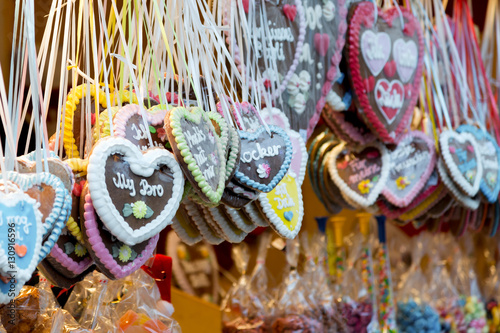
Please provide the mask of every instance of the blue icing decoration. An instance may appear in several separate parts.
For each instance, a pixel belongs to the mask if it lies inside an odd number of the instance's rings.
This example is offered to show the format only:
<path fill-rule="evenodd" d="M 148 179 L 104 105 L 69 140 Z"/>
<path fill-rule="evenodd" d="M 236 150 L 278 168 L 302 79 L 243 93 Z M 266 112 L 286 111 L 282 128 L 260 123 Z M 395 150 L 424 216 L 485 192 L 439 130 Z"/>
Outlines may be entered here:
<path fill-rule="evenodd" d="M 0 246 L 9 257 L 9 262 L 13 262 L 11 269 L 16 272 L 16 278 L 22 280 L 28 280 L 36 267 L 41 245 L 42 237 L 42 224 L 41 219 L 42 215 L 34 205 L 37 205 L 36 201 L 23 193 L 14 193 L 0 197 Z M 27 250 L 26 254 L 21 257 L 15 253 L 14 245 L 21 246 L 26 246 Z M 12 256 L 14 260 L 10 259 Z"/>
<path fill-rule="evenodd" d="M 482 141 L 486 140 L 490 146 L 496 153 L 498 166 L 498 170 L 496 175 L 490 175 L 490 172 L 486 172 L 486 169 L 491 169 L 488 165 L 485 159 L 483 157 L 483 168 L 484 174 L 481 180 L 480 185 L 480 189 L 490 204 L 491 203 L 495 203 L 497 201 L 498 195 L 500 191 L 500 148 L 494 138 L 490 134 L 471 125 L 462 125 L 457 128 L 458 133 L 466 132 L 472 134 L 478 141 Z M 483 149 L 487 147 L 484 143 L 478 142 L 478 145 L 480 149 L 480 154 L 483 155 Z"/>
<path fill-rule="evenodd" d="M 277 174 L 274 177 L 269 184 L 266 185 L 255 181 L 251 179 L 239 170 L 235 171 L 235 176 L 238 181 L 255 189 L 261 192 L 265 192 L 266 193 L 272 191 L 276 186 L 284 177 L 290 166 L 291 161 L 293 153 L 293 149 L 291 141 L 289 137 L 284 130 L 277 126 L 269 125 L 268 127 L 271 132 L 278 135 L 283 138 L 285 145 L 285 158 L 281 167 Z M 238 131 L 241 139 L 245 139 L 251 141 L 257 139 L 262 133 L 266 131 L 264 127 L 262 126 L 254 132 Z"/>
<path fill-rule="evenodd" d="M 69 242 L 68 242 L 64 244 L 65 252 L 68 256 L 69 255 L 74 252 L 75 248 L 74 244 L 73 244 Z"/>
<path fill-rule="evenodd" d="M 291 221 L 293 218 L 293 213 L 292 211 L 288 211 L 283 214 L 284 218 L 288 221 Z"/>
<path fill-rule="evenodd" d="M 339 84 L 341 84 L 343 81 L 345 77 L 345 74 L 341 72 L 339 72 L 339 76 L 337 80 L 335 81 Z"/>
<path fill-rule="evenodd" d="M 345 106 L 345 110 L 348 110 L 350 108 L 352 101 L 352 95 L 350 91 L 349 91 L 345 93 L 342 100 Z"/>
<path fill-rule="evenodd" d="M 29 161 L 35 162 L 36 160 L 36 151 L 33 151 L 23 156 L 25 158 Z M 49 150 L 48 158 L 55 158 L 59 159 L 59 156 L 54 152 Z M 44 149 L 41 149 L 41 158 L 42 160 L 45 158 L 45 154 Z"/>

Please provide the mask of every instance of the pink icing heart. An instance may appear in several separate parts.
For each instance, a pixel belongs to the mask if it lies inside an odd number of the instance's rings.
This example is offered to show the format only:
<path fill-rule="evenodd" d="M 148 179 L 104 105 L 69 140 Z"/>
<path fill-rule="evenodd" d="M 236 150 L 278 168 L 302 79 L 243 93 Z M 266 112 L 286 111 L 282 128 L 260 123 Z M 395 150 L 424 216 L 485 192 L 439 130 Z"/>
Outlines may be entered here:
<path fill-rule="evenodd" d="M 330 41 L 329 35 L 327 34 L 316 33 L 314 36 L 314 43 L 316 51 L 322 56 L 325 56 L 328 50 Z"/>
<path fill-rule="evenodd" d="M 361 52 L 366 63 L 371 73 L 376 76 L 381 72 L 390 56 L 391 48 L 391 39 L 389 35 L 384 32 L 380 32 L 376 33 L 371 30 L 366 30 L 361 37 Z"/>
<path fill-rule="evenodd" d="M 472 153 L 474 152 L 474 147 L 472 145 L 468 145 L 467 148 L 468 151 Z"/>
<path fill-rule="evenodd" d="M 405 92 L 404 88 L 400 81 L 395 80 L 390 82 L 384 79 L 380 79 L 376 84 L 375 89 L 375 97 L 377 104 L 383 115 L 386 119 L 389 124 L 393 122 L 399 111 L 403 105 L 404 94 Z"/>
<path fill-rule="evenodd" d="M 403 39 L 399 39 L 394 42 L 393 55 L 397 66 L 397 70 L 399 75 L 401 79 L 404 83 L 408 82 L 411 78 L 417 67 L 418 63 L 418 52 L 416 43 L 412 40 L 406 41 L 406 43 Z"/>
<path fill-rule="evenodd" d="M 384 74 L 389 78 L 393 77 L 394 76 L 396 72 L 396 68 L 397 66 L 395 61 L 389 61 L 391 62 L 387 62 L 384 68 Z"/>
<path fill-rule="evenodd" d="M 285 4 L 283 7 L 283 11 L 285 15 L 289 20 L 293 22 L 295 19 L 297 13 L 297 9 L 295 5 L 293 5 Z"/>

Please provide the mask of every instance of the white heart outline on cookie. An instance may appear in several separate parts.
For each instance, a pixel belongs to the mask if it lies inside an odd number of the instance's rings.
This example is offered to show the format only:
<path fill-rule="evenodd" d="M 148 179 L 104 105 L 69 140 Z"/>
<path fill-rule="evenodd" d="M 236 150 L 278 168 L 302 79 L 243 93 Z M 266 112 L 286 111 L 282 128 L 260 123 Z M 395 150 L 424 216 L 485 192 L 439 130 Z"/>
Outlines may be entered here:
<path fill-rule="evenodd" d="M 465 133 L 467 132 L 460 133 L 450 130 L 446 130 L 441 133 L 439 137 L 440 152 L 446 166 L 450 172 L 451 180 L 458 185 L 461 190 L 470 197 L 475 196 L 479 191 L 483 171 L 482 164 L 479 153 L 479 148 L 474 136 L 470 133 Z M 473 148 L 476 162 L 476 173 L 474 181 L 472 184 L 468 182 L 455 163 L 452 156 L 451 156 L 449 144 L 449 139 L 453 139 L 462 144 L 468 141 Z"/>
<path fill-rule="evenodd" d="M 393 47 L 393 58 L 396 63 L 396 68 L 399 75 L 403 83 L 407 83 L 410 79 L 417 68 L 418 64 L 418 56 L 414 60 L 414 64 L 411 64 L 411 66 L 406 66 L 402 63 L 402 59 L 400 57 L 399 51 L 406 49 L 406 52 L 410 52 L 412 55 L 416 54 L 418 55 L 418 48 L 415 42 L 412 40 L 404 41 L 401 37 L 394 42 Z"/>
<path fill-rule="evenodd" d="M 376 84 L 374 90 L 374 98 L 376 102 L 377 106 L 382 114 L 389 125 L 393 123 L 401 109 L 404 103 L 404 99 L 405 89 L 403 84 L 398 80 L 391 80 L 390 82 L 386 79 L 379 79 Z M 397 109 L 395 115 L 390 119 L 383 108 L 388 106 L 382 105 L 381 99 L 377 95 L 381 84 L 387 84 L 390 93 L 394 85 L 399 85 L 402 93 L 401 98 L 398 102 L 400 105 L 398 108 L 388 107 L 393 109 Z M 384 93 L 382 96 L 386 96 Z M 384 92 L 387 93 L 387 91 Z"/>
<path fill-rule="evenodd" d="M 391 165 L 390 169 L 392 171 L 395 163 L 392 160 L 392 156 L 401 146 L 403 144 L 409 145 L 416 139 L 423 140 L 428 149 L 428 163 L 426 163 L 426 169 L 419 179 L 411 181 L 417 181 L 417 184 L 403 197 L 397 193 L 392 193 L 386 185 L 382 192 L 389 202 L 398 207 L 405 207 L 410 204 L 425 186 L 434 169 L 436 162 L 436 155 L 434 143 L 427 135 L 420 131 L 411 131 L 404 135 L 399 142 L 397 148 L 393 151 L 388 153 L 391 158 Z M 389 170 L 389 175 L 392 173 Z"/>
<path fill-rule="evenodd" d="M 381 162 L 380 178 L 379 179 L 366 198 L 360 195 L 351 189 L 338 174 L 336 159 L 339 154 L 346 148 L 346 143 L 341 143 L 331 151 L 327 162 L 330 175 L 339 189 L 340 189 L 347 202 L 354 202 L 358 206 L 366 208 L 374 204 L 385 186 L 389 174 L 390 162 L 386 147 L 378 142 L 354 148 L 349 147 L 348 150 L 358 153 L 367 148 L 374 148 L 378 150 L 380 154 Z"/>
<path fill-rule="evenodd" d="M 391 54 L 391 47 L 392 42 L 390 37 L 387 33 L 383 31 L 377 32 L 368 29 L 364 31 L 361 37 L 360 43 L 361 47 L 361 52 L 364 60 L 373 76 L 377 76 L 383 69 L 389 58 Z M 366 39 L 369 38 L 373 39 L 377 38 L 374 42 L 378 44 L 378 38 L 383 37 L 387 43 L 388 40 L 389 45 L 379 45 L 386 54 L 383 54 L 383 58 L 379 59 L 370 59 L 367 53 L 368 49 L 369 48 L 365 48 L 366 43 L 371 43 Z M 371 61 L 380 61 L 380 64 L 374 65 Z"/>
<path fill-rule="evenodd" d="M 87 171 L 87 178 L 89 190 L 91 195 L 95 210 L 108 230 L 123 243 L 130 246 L 146 240 L 152 237 L 169 225 L 179 206 L 182 197 L 184 186 L 184 179 L 182 171 L 172 153 L 164 149 L 156 148 L 142 153 L 136 146 L 126 139 L 117 137 L 107 137 L 99 141 L 95 146 L 90 156 Z M 129 226 L 112 201 L 105 181 L 105 168 L 108 157 L 120 153 L 128 163 L 132 172 L 139 176 L 148 177 L 152 175 L 159 164 L 167 166 L 172 174 L 172 196 L 159 214 L 150 222 L 138 229 L 134 230 Z"/>
<path fill-rule="evenodd" d="M 479 198 L 475 199 L 463 194 L 456 186 L 454 182 L 448 174 L 445 167 L 442 158 L 437 163 L 437 169 L 441 179 L 443 183 L 458 203 L 465 208 L 474 210 L 478 208 L 480 203 Z"/>
<path fill-rule="evenodd" d="M 264 122 L 270 125 L 274 125 L 280 127 L 285 130 L 291 129 L 290 128 L 290 123 L 288 118 L 284 112 L 280 109 L 275 107 L 265 107 L 267 108 L 263 108 L 260 112 L 261 117 Z"/>
<path fill-rule="evenodd" d="M 281 236 L 290 239 L 295 238 L 299 232 L 301 228 L 304 215 L 304 206 L 301 188 L 297 180 L 297 176 L 291 171 L 289 171 L 282 181 L 284 181 L 288 178 L 291 178 L 295 182 L 297 193 L 297 202 L 293 202 L 297 207 L 294 211 L 298 214 L 297 223 L 293 231 L 287 228 L 275 209 L 273 209 L 268 196 L 274 194 L 276 189 L 268 193 L 261 193 L 258 200 L 263 212 L 266 216 L 274 230 Z M 286 207 L 287 211 L 283 213 L 283 218 L 288 220 L 285 216 L 286 213 L 290 212 L 292 207 Z M 293 218 L 293 214 L 291 219 Z"/>

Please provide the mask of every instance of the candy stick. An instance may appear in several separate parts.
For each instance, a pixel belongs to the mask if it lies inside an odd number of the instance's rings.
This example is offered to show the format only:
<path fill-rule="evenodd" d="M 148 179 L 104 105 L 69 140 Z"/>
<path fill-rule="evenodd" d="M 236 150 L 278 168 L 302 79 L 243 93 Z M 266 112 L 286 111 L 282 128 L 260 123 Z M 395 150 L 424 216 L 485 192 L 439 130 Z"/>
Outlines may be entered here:
<path fill-rule="evenodd" d="M 375 291 L 374 287 L 375 283 L 373 268 L 372 251 L 369 243 L 370 227 L 370 220 L 372 215 L 368 213 L 360 213 L 356 215 L 360 225 L 360 230 L 363 237 L 363 245 L 361 261 L 362 265 L 362 278 L 363 282 L 366 287 L 372 304 L 373 312 L 373 318 L 377 312 L 377 305 Z M 372 319 L 372 326 L 370 332 L 379 332 L 380 330 L 378 325 L 378 321 Z"/>
<path fill-rule="evenodd" d="M 392 285 L 390 267 L 390 263 L 388 255 L 388 250 L 386 240 L 386 232 L 385 227 L 386 217 L 382 215 L 376 217 L 378 225 L 378 231 L 380 246 L 377 257 L 379 265 L 379 292 L 380 296 L 379 303 L 379 320 L 381 328 L 383 332 L 397 332 L 395 318 L 395 309 L 393 297 Z"/>

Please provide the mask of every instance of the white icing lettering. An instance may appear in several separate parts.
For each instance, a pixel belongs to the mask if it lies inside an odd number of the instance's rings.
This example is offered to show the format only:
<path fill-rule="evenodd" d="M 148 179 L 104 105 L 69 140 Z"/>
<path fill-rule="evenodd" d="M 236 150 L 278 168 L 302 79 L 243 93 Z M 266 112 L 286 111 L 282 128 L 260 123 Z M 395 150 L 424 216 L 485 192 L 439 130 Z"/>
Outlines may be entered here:
<path fill-rule="evenodd" d="M 306 7 L 306 23 L 310 30 L 321 29 L 322 29 L 322 25 L 321 21 L 322 15 L 323 14 L 322 7 L 318 4 L 314 7 Z"/>
<path fill-rule="evenodd" d="M 136 140 L 146 139 L 147 137 L 147 132 L 145 127 L 143 124 L 139 124 L 139 128 L 137 127 L 135 123 L 131 126 L 132 131 L 134 131 L 137 133 L 132 137 Z"/>
<path fill-rule="evenodd" d="M 279 150 L 281 147 L 281 145 L 273 145 L 266 148 L 262 148 L 259 143 L 256 143 L 256 149 L 250 151 L 246 151 L 242 154 L 241 155 L 241 160 L 246 163 L 250 163 L 252 160 L 257 161 L 263 158 L 276 156 L 279 154 Z"/>
<path fill-rule="evenodd" d="M 356 184 L 363 180 L 367 178 L 369 178 L 374 174 L 380 171 L 381 167 L 376 164 L 373 164 L 361 170 L 360 171 L 359 173 L 351 175 L 349 179 L 350 184 Z"/>
<path fill-rule="evenodd" d="M 315 62 L 314 61 L 311 55 L 311 52 L 309 43 L 304 43 L 301 55 L 299 59 L 299 62 L 305 62 L 311 65 Z"/>
<path fill-rule="evenodd" d="M 260 58 L 283 61 L 285 58 L 283 47 L 284 42 L 294 42 L 294 36 L 291 27 L 277 28 L 273 28 L 277 23 L 268 20 L 268 27 L 256 27 L 250 37 L 256 39 L 255 47 L 257 58 Z M 263 42 L 267 43 L 264 48 Z"/>
<path fill-rule="evenodd" d="M 396 172 L 397 173 L 404 169 L 412 167 L 425 160 L 428 159 L 429 153 L 427 151 L 416 154 L 410 158 L 404 160 L 392 165 L 393 169 L 391 171 L 392 173 Z"/>
<path fill-rule="evenodd" d="M 117 176 L 117 180 L 114 176 L 113 178 L 113 182 L 116 187 L 120 189 L 126 189 L 130 191 L 130 197 L 134 197 L 136 193 L 133 179 L 126 179 L 125 175 L 118 172 L 116 176 Z"/>
<path fill-rule="evenodd" d="M 203 171 L 203 174 L 206 180 L 211 179 L 215 177 L 214 165 L 212 165 Z"/>
<path fill-rule="evenodd" d="M 410 68 L 414 68 L 417 63 L 417 60 L 418 54 L 414 54 L 412 49 L 411 48 L 409 49 L 399 48 L 399 52 L 400 52 L 398 61 L 401 66 Z"/>
<path fill-rule="evenodd" d="M 197 145 L 206 140 L 206 135 L 202 132 L 200 128 L 196 127 L 193 128 L 194 132 L 193 135 L 190 131 L 186 130 L 184 131 L 184 135 L 186 139 L 191 146 Z"/>
<path fill-rule="evenodd" d="M 280 210 L 287 208 L 293 207 L 295 206 L 295 202 L 294 201 L 288 193 L 286 186 L 286 184 L 278 184 L 275 189 L 275 193 L 276 197 L 274 197 L 274 201 L 278 202 L 277 203 L 277 207 L 276 208 Z"/>
<path fill-rule="evenodd" d="M 201 147 L 197 147 L 198 149 L 198 153 L 193 153 L 193 156 L 198 166 L 203 166 L 201 165 L 205 164 L 208 159 L 206 155 L 205 156 L 205 152 Z"/>
<path fill-rule="evenodd" d="M 386 107 L 396 109 L 400 109 L 403 105 L 403 98 L 401 94 L 395 89 L 390 89 L 392 90 L 387 91 L 380 85 L 379 87 L 378 85 L 377 96 L 377 100 L 381 108 L 382 107 Z"/>
<path fill-rule="evenodd" d="M 164 192 L 162 185 L 158 184 L 159 185 L 149 185 L 149 184 L 146 179 L 142 179 L 140 182 L 141 189 L 140 192 L 141 195 L 146 196 L 162 197 Z"/>
<path fill-rule="evenodd" d="M 379 41 L 375 38 L 373 39 L 365 39 L 367 40 L 367 44 L 366 45 L 368 46 L 363 52 L 367 57 L 370 60 L 385 60 L 386 56 L 386 52 L 384 52 L 383 48 L 383 44 L 376 42 Z"/>

